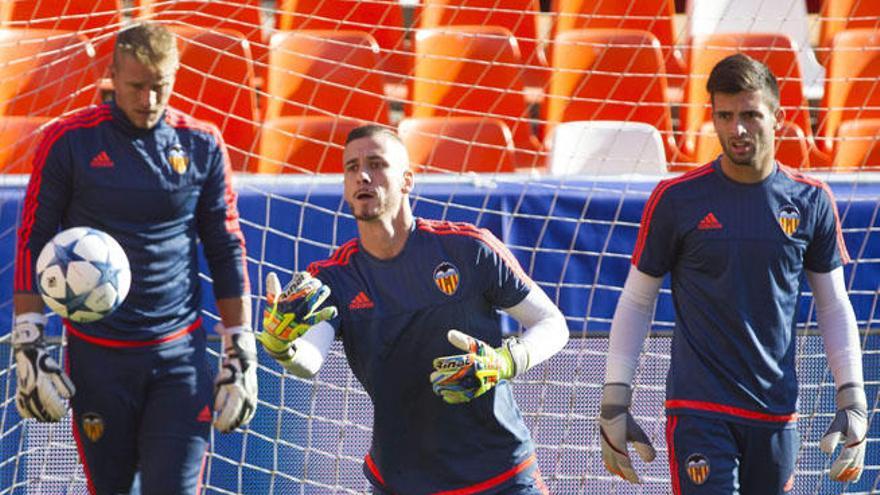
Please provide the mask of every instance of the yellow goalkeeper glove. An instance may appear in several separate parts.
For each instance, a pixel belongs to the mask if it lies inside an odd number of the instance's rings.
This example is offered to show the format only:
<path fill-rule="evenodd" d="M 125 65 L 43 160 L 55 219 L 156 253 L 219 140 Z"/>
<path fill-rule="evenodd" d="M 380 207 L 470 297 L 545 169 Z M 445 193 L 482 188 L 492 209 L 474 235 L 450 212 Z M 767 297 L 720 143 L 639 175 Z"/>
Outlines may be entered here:
<path fill-rule="evenodd" d="M 525 347 L 515 338 L 506 339 L 500 348 L 495 349 L 486 343 L 457 330 L 449 330 L 447 337 L 450 343 L 457 348 L 467 353 L 435 358 L 433 364 L 435 371 L 431 373 L 430 379 L 434 393 L 442 397 L 445 402 L 452 404 L 466 403 L 488 392 L 501 380 L 513 378 L 517 373 L 524 371 L 528 368 L 528 356 Z"/>
<path fill-rule="evenodd" d="M 274 273 L 269 273 L 266 282 L 266 306 L 263 317 L 263 331 L 256 336 L 270 355 L 277 360 L 283 361 L 292 358 L 291 344 L 315 324 L 335 318 L 338 312 L 335 306 L 320 307 L 330 295 L 330 288 L 306 272 L 296 272 L 282 292 L 278 276 Z"/>

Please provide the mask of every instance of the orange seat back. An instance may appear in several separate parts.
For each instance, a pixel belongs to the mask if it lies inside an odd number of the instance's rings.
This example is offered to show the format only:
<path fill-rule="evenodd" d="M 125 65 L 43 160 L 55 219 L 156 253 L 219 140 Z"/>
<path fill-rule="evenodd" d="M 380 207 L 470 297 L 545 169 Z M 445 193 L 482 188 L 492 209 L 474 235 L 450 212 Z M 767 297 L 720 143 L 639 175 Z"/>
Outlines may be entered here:
<path fill-rule="evenodd" d="M 691 42 L 691 54 L 688 80 L 685 85 L 683 102 L 684 106 L 680 112 L 681 128 L 684 134 L 682 146 L 686 153 L 691 153 L 696 145 L 697 136 L 704 123 L 711 121 L 711 98 L 705 88 L 710 74 L 715 65 L 723 59 L 737 53 L 744 53 L 766 64 L 777 78 L 780 92 L 780 104 L 785 112 L 785 120 L 799 126 L 808 140 L 812 140 L 812 130 L 809 112 L 804 96 L 802 78 L 797 52 L 791 39 L 787 35 L 770 33 L 724 33 L 711 35 L 694 37 Z"/>
<path fill-rule="evenodd" d="M 834 36 L 838 33 L 848 29 L 869 28 L 876 30 L 880 29 L 880 2 L 869 0 L 823 0 L 820 15 L 819 47 L 818 56 L 821 62 L 827 65 Z"/>
<path fill-rule="evenodd" d="M 276 33 L 270 40 L 270 64 L 267 84 L 268 98 L 265 116 L 266 120 L 287 116 L 301 116 L 312 115 L 355 118 L 369 122 L 385 123 L 389 121 L 388 109 L 383 90 L 383 77 L 375 69 L 379 49 L 375 40 L 367 33 L 356 31 L 302 30 Z"/>
<path fill-rule="evenodd" d="M 513 36 L 506 28 L 495 26 L 457 26 L 422 30 L 417 33 L 416 48 L 417 57 L 414 71 L 412 117 L 465 116 L 493 117 L 500 119 L 511 129 L 516 147 L 536 150 L 539 146 L 532 132 L 523 90 L 520 52 Z"/>
<path fill-rule="evenodd" d="M 407 148 L 412 164 L 427 172 L 477 172 L 481 173 L 514 172 L 514 149 L 511 131 L 500 119 L 475 117 L 430 117 L 405 119 L 399 124 L 399 134 Z"/>
<path fill-rule="evenodd" d="M 376 41 L 380 49 L 378 56 L 378 70 L 382 71 L 384 78 L 401 79 L 411 75 L 413 61 L 411 42 L 407 39 L 402 6 L 397 0 L 276 0 L 278 29 L 284 31 L 304 29 L 319 30 L 354 30 L 369 33 Z"/>
<path fill-rule="evenodd" d="M 122 21 L 122 2 L 118 0 L 60 0 L 56 1 L 42 0 L 10 0 L 0 2 L 0 25 L 10 28 L 31 29 L 46 29 L 76 31 L 91 37 L 96 31 L 102 31 L 109 26 L 117 29 Z"/>
<path fill-rule="evenodd" d="M 425 0 L 423 4 L 420 27 L 426 29 L 447 26 L 475 25 L 480 26 L 499 26 L 507 28 L 515 37 L 521 53 L 521 61 L 525 65 L 524 84 L 528 86 L 536 86 L 543 87 L 547 76 L 547 61 L 543 49 L 539 46 L 537 30 L 540 8 L 538 0 L 509 0 L 502 2 L 498 0 Z"/>
<path fill-rule="evenodd" d="M 838 129 L 838 140 L 833 159 L 832 167 L 836 170 L 844 171 L 861 170 L 880 171 L 880 119 L 876 118 L 845 121 Z"/>
<path fill-rule="evenodd" d="M 554 69 L 547 97 L 546 112 L 547 136 L 558 123 L 582 120 L 605 120 L 642 122 L 655 126 L 663 136 L 668 158 L 672 158 L 675 147 L 670 106 L 666 98 L 667 85 L 659 42 L 648 31 L 619 29 L 585 29 L 561 32 L 557 37 L 553 51 Z"/>
<path fill-rule="evenodd" d="M 170 105 L 194 117 L 214 123 L 220 130 L 228 147 L 233 170 L 246 171 L 251 167 L 249 158 L 254 152 L 258 118 L 253 64 L 248 42 L 237 31 L 219 30 L 180 26 L 171 26 L 172 31 L 177 35 L 180 54 L 180 64 Z"/>
<path fill-rule="evenodd" d="M 36 29 L 0 29 L 0 115 L 40 116 L 58 116 L 98 102 L 98 71 L 96 65 L 94 48 L 85 37 L 72 32 Z"/>
<path fill-rule="evenodd" d="M 266 36 L 262 29 L 261 8 L 261 0 L 212 1 L 198 0 L 141 0 L 140 17 L 151 20 L 171 21 L 174 25 L 207 28 L 211 30 L 230 30 L 239 32 L 249 41 L 252 58 L 255 62 L 254 70 L 257 76 L 264 77 L 268 52 Z"/>
<path fill-rule="evenodd" d="M 338 173 L 343 172 L 342 153 L 345 141 L 350 131 L 364 123 L 360 120 L 324 116 L 296 116 L 269 120 L 264 123 L 260 140 L 260 161 L 257 172 L 262 173 Z"/>
<path fill-rule="evenodd" d="M 819 117 L 819 132 L 824 149 L 830 153 L 835 146 L 834 138 L 842 123 L 854 119 L 880 118 L 880 30 L 861 28 L 841 32 L 835 37 L 832 45 L 833 51 L 829 61 L 827 82 Z"/>
<path fill-rule="evenodd" d="M 555 35 L 569 30 L 590 28 L 631 29 L 645 30 L 651 32 L 660 42 L 666 67 L 672 74 L 681 74 L 684 70 L 684 60 L 682 54 L 675 48 L 677 35 L 674 25 L 675 11 L 675 0 L 643 0 L 635 1 L 607 0 L 555 0 Z"/>
<path fill-rule="evenodd" d="M 52 119 L 45 117 L 10 116 L 0 116 L 0 173 L 9 174 L 31 174 L 33 155 L 41 138 L 40 128 Z"/>

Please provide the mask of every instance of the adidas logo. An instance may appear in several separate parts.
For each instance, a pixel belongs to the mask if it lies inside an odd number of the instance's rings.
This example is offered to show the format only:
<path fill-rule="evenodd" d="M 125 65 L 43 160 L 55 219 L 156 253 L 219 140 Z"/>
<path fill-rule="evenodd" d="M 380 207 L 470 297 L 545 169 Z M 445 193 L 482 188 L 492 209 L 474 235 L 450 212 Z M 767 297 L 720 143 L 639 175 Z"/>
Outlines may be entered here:
<path fill-rule="evenodd" d="M 710 212 L 700 221 L 697 227 L 698 230 L 712 230 L 721 229 L 722 225 L 717 219 L 714 214 Z"/>
<path fill-rule="evenodd" d="M 373 308 L 374 304 L 372 300 L 362 291 L 353 298 L 349 305 L 349 310 L 356 310 Z"/>
<path fill-rule="evenodd" d="M 114 163 L 113 162 L 105 151 L 102 151 L 92 159 L 90 163 L 90 167 L 96 168 L 100 168 L 113 167 Z"/>
<path fill-rule="evenodd" d="M 212 422 L 212 414 L 208 406 L 206 404 L 197 417 L 197 422 Z"/>

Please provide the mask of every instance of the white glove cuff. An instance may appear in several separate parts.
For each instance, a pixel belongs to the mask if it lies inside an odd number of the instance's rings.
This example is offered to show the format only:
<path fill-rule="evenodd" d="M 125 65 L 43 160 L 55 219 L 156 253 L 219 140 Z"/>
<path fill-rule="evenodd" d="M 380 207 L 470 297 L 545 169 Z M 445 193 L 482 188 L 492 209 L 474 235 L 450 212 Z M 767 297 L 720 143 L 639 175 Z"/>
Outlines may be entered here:
<path fill-rule="evenodd" d="M 529 369 L 529 354 L 526 346 L 518 337 L 512 337 L 504 340 L 503 345 L 508 351 L 512 359 L 514 365 L 514 369 L 511 378 L 515 377 Z"/>
<path fill-rule="evenodd" d="M 835 399 L 838 410 L 845 409 L 855 409 L 863 411 L 867 411 L 867 402 L 864 387 L 858 384 L 851 384 L 853 383 L 844 385 L 837 391 Z"/>
<path fill-rule="evenodd" d="M 43 329 L 46 325 L 48 321 L 48 317 L 43 314 L 32 312 L 16 315 L 12 332 L 12 343 L 14 347 L 38 343 L 42 340 L 43 334 Z"/>

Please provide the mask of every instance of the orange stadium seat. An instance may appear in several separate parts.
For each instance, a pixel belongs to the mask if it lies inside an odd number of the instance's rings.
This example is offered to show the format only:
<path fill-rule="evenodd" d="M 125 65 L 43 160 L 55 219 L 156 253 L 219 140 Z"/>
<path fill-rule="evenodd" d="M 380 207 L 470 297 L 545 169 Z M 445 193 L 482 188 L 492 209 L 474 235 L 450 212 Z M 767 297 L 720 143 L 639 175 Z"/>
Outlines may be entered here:
<path fill-rule="evenodd" d="M 0 116 L 0 173 L 9 174 L 27 174 L 31 173 L 32 158 L 40 137 L 40 128 L 52 119 L 45 117 L 10 116 Z"/>
<path fill-rule="evenodd" d="M 547 59 L 542 48 L 539 44 L 537 30 L 540 8 L 538 0 L 423 0 L 420 28 L 436 28 L 444 26 L 477 25 L 485 26 L 494 25 L 504 27 L 511 31 L 516 38 L 521 53 L 522 63 L 526 66 L 523 81 L 526 86 L 535 86 L 543 88 L 549 75 Z"/>
<path fill-rule="evenodd" d="M 42 116 L 55 117 L 98 102 L 97 82 L 99 75 L 94 48 L 84 36 L 68 31 L 33 29 L 0 29 L 0 115 Z"/>
<path fill-rule="evenodd" d="M 431 172 L 477 172 L 486 173 L 514 171 L 514 148 L 511 132 L 505 123 L 499 119 L 476 117 L 429 117 L 405 119 L 399 125 L 399 134 L 408 149 L 411 163 L 415 166 L 420 166 L 420 171 Z"/>
<path fill-rule="evenodd" d="M 781 128 L 776 134 L 776 151 L 775 156 L 778 161 L 785 165 L 796 168 L 811 168 L 811 147 L 802 129 L 798 126 L 790 122 L 784 122 Z M 697 142 L 695 157 L 696 163 L 703 164 L 713 160 L 721 153 L 722 149 L 712 122 L 702 124 Z"/>
<path fill-rule="evenodd" d="M 260 141 L 260 161 L 257 173 L 341 173 L 343 169 L 342 154 L 345 140 L 349 132 L 364 122 L 355 119 L 339 118 L 328 116 L 299 116 L 280 118 L 266 121 L 263 125 L 262 135 Z"/>
<path fill-rule="evenodd" d="M 801 128 L 808 142 L 812 143 L 813 139 L 809 110 L 804 97 L 801 72 L 794 44 L 788 36 L 781 34 L 759 33 L 724 33 L 693 37 L 691 44 L 689 76 L 684 89 L 683 107 L 680 114 L 683 134 L 682 149 L 687 154 L 693 154 L 700 130 L 705 122 L 711 122 L 711 103 L 709 95 L 705 88 L 711 70 L 721 60 L 730 55 L 741 52 L 765 63 L 778 78 L 780 93 L 780 103 L 785 111 L 785 119 Z"/>
<path fill-rule="evenodd" d="M 865 28 L 880 29 L 880 2 L 873 0 L 823 0 L 820 15 L 819 47 L 818 51 L 819 58 L 822 63 L 827 65 L 834 36 L 838 33 L 848 29 Z"/>
<path fill-rule="evenodd" d="M 660 43 L 651 33 L 641 30 L 615 29 L 581 29 L 561 32 L 555 40 L 552 59 L 554 63 L 546 104 L 546 134 L 550 134 L 555 126 L 562 122 L 585 120 L 633 121 L 647 123 L 658 129 L 663 137 L 667 158 L 672 161 L 677 153 L 673 131 L 670 105 L 666 99 L 666 81 Z"/>
<path fill-rule="evenodd" d="M 873 118 L 869 119 L 859 119 L 846 121 L 838 128 L 838 142 L 834 154 L 832 166 L 834 170 L 846 171 L 853 170 L 865 170 L 880 171 L 880 118 Z"/>
<path fill-rule="evenodd" d="M 303 29 L 338 30 L 353 30 L 367 32 L 376 40 L 380 48 L 380 52 L 378 56 L 379 68 L 386 80 L 402 80 L 411 74 L 413 62 L 411 42 L 407 39 L 402 6 L 397 0 L 276 0 L 278 29 L 283 31 Z"/>
<path fill-rule="evenodd" d="M 820 109 L 818 130 L 824 150 L 831 152 L 835 146 L 834 138 L 841 124 L 849 120 L 880 117 L 880 31 L 869 28 L 860 28 L 840 32 L 833 40 L 825 93 Z"/>
<path fill-rule="evenodd" d="M 670 77 L 670 83 L 680 87 L 685 69 L 685 62 L 681 51 L 676 49 L 677 34 L 674 25 L 675 7 L 674 0 L 641 0 L 637 1 L 605 0 L 555 0 L 555 14 L 556 18 L 555 29 L 556 35 L 569 30 L 591 28 L 636 29 L 650 31 L 659 41 L 662 48 L 665 65 L 670 74 L 678 75 L 680 77 Z"/>
<path fill-rule="evenodd" d="M 255 152 L 253 148 L 257 130 L 258 117 L 253 65 L 248 44 L 238 31 L 224 30 L 210 30 L 203 28 L 172 26 L 172 30 L 178 37 L 180 56 L 180 64 L 170 105 L 192 116 L 214 123 L 221 131 L 229 150 L 233 170 L 245 171 L 254 166 L 249 158 Z"/>
<path fill-rule="evenodd" d="M 207 0 L 140 0 L 140 16 L 145 19 L 168 21 L 184 26 L 207 28 L 213 30 L 232 30 L 240 32 L 250 43 L 250 50 L 253 57 L 255 74 L 261 79 L 265 76 L 268 51 L 265 34 L 262 29 L 261 8 L 261 0 L 212 1 Z"/>
<path fill-rule="evenodd" d="M 279 32 L 272 36 L 270 43 L 270 64 L 267 82 L 268 98 L 265 115 L 266 120 L 284 116 L 316 115 L 346 117 L 384 124 L 389 122 L 388 107 L 383 91 L 384 82 L 381 74 L 375 71 L 379 49 L 375 40 L 367 33 L 358 31 L 300 30 L 288 32 Z"/>
<path fill-rule="evenodd" d="M 117 29 L 122 21 L 122 0 L 7 0 L 0 3 L 0 26 L 10 28 L 46 29 L 76 31 L 91 37 L 94 33 L 108 28 Z"/>
<path fill-rule="evenodd" d="M 527 167 L 537 163 L 537 152 L 541 145 L 533 133 L 523 90 L 520 53 L 514 37 L 506 28 L 495 26 L 456 26 L 422 30 L 416 34 L 416 61 L 414 70 L 411 117 L 472 116 L 500 118 L 511 130 L 517 150 L 517 166 Z"/>

